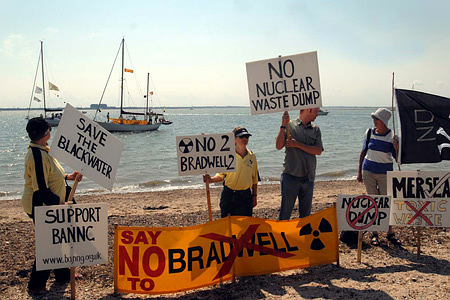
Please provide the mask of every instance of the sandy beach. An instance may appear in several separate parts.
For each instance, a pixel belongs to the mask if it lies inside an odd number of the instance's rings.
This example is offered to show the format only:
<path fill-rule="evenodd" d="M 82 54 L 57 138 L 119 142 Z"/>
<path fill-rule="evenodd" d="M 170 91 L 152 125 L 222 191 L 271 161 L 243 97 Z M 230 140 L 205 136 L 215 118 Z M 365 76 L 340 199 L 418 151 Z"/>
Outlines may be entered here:
<path fill-rule="evenodd" d="M 375 299 L 450 299 L 450 233 L 448 229 L 436 228 L 422 229 L 421 254 L 417 257 L 415 231 L 410 228 L 396 228 L 397 235 L 404 245 L 400 248 L 390 245 L 385 238 L 385 234 L 381 234 L 379 247 L 363 244 L 362 264 L 356 262 L 356 251 L 341 243 L 340 248 L 340 266 L 331 264 L 264 275 L 240 278 L 234 283 L 228 283 L 178 294 L 158 295 L 114 294 L 113 285 L 112 247 L 113 243 L 113 224 L 128 226 L 186 226 L 204 223 L 208 221 L 206 194 L 205 190 L 191 190 L 187 189 L 159 192 L 76 196 L 78 203 L 108 203 L 109 227 L 109 263 L 96 266 L 76 268 L 84 277 L 76 282 L 77 299 L 138 299 L 153 298 L 176 299 Z M 49 292 L 41 296 L 29 296 L 26 288 L 34 257 L 34 235 L 32 222 L 23 211 L 19 200 L 0 201 L 1 260 L 0 265 L 0 299 L 70 299 L 70 286 L 53 285 L 54 279 L 52 274 L 47 286 Z M 336 201 L 338 194 L 360 194 L 364 192 L 364 186 L 354 181 L 325 181 L 316 183 L 313 204 L 313 213 L 331 205 Z M 281 196 L 279 185 L 260 185 L 258 195 L 258 204 L 254 211 L 255 218 L 277 219 Z M 211 188 L 211 195 L 213 219 L 219 218 L 219 203 L 220 184 Z M 293 210 L 293 216 L 297 216 L 297 210 Z M 368 243 L 368 233 L 364 239 Z"/>

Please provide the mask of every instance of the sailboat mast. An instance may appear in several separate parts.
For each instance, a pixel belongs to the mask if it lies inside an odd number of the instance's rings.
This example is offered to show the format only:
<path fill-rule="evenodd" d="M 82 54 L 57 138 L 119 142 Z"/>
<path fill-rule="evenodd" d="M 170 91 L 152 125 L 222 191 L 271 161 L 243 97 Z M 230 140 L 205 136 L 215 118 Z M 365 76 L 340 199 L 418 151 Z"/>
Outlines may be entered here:
<path fill-rule="evenodd" d="M 148 120 L 148 106 L 149 90 L 149 72 L 147 75 L 147 85 L 146 100 L 146 106 L 145 110 L 146 120 Z"/>
<path fill-rule="evenodd" d="M 42 85 L 43 95 L 44 113 L 44 117 L 46 117 L 46 95 L 45 86 L 44 69 L 44 65 L 43 48 L 43 41 L 41 41 L 41 59 L 42 77 Z"/>
<path fill-rule="evenodd" d="M 122 40 L 122 62 L 121 79 L 121 91 L 120 108 L 120 116 L 122 116 L 123 108 L 123 95 L 124 77 L 124 37 Z"/>

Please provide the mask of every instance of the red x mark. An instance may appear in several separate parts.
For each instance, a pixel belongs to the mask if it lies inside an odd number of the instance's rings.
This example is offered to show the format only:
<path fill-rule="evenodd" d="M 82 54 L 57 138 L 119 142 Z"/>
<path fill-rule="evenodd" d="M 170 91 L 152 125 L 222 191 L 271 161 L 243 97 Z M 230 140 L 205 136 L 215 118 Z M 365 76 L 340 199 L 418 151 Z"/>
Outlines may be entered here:
<path fill-rule="evenodd" d="M 416 215 L 407 223 L 410 224 L 419 216 L 423 217 L 422 218 L 428 225 L 433 226 L 432 222 L 421 212 L 432 202 L 428 201 L 418 210 L 408 201 L 405 201 L 405 202 L 412 210 L 416 212 Z"/>
<path fill-rule="evenodd" d="M 206 234 L 200 236 L 202 237 L 221 242 L 227 242 L 231 244 L 232 248 L 230 253 L 225 262 L 213 280 L 220 278 L 229 273 L 234 262 L 238 254 L 244 247 L 248 249 L 253 250 L 283 258 L 287 258 L 295 255 L 278 250 L 255 244 L 250 243 L 250 241 L 260 224 L 254 224 L 250 225 L 243 235 L 238 239 L 231 237 L 226 236 L 213 233 Z"/>

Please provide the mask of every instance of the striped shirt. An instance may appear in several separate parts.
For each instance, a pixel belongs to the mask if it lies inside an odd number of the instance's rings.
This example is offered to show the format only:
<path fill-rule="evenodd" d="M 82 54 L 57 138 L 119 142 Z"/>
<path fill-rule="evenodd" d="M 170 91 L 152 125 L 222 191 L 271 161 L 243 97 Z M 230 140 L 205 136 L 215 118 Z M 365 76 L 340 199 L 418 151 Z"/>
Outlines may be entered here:
<path fill-rule="evenodd" d="M 389 171 L 393 171 L 393 160 L 396 156 L 395 149 L 393 145 L 394 136 L 393 132 L 389 129 L 385 134 L 377 134 L 374 128 L 366 131 L 365 136 L 364 142 L 363 149 L 366 149 L 367 135 L 369 130 L 371 130 L 371 134 L 367 151 L 363 162 L 362 169 L 373 173 L 380 174 L 385 174 Z"/>

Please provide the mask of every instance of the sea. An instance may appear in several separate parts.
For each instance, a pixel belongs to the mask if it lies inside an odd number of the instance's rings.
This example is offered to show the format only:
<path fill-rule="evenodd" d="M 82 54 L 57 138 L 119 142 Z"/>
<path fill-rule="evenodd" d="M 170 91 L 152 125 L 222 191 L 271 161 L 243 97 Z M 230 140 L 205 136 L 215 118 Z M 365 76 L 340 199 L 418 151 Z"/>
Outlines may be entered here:
<path fill-rule="evenodd" d="M 112 193 L 120 193 L 171 190 L 193 188 L 201 189 L 205 187 L 201 176 L 179 176 L 177 164 L 176 136 L 231 132 L 235 126 L 245 127 L 252 134 L 248 146 L 256 155 L 262 184 L 279 183 L 284 157 L 284 150 L 275 150 L 275 140 L 281 121 L 281 113 L 276 113 L 252 116 L 249 107 L 213 107 L 193 108 L 165 108 L 165 119 L 172 121 L 172 125 L 162 125 L 157 131 L 137 133 L 113 133 L 125 144 Z M 366 129 L 374 126 L 370 114 L 377 109 L 369 107 L 327 107 L 322 108 L 330 113 L 325 116 L 318 116 L 315 122 L 321 128 L 324 150 L 317 160 L 316 180 L 324 181 L 337 180 L 356 180 L 359 157 Z M 24 158 L 29 140 L 25 129 L 27 110 L 1 110 L 0 115 L 0 167 L 0 200 L 19 199 L 23 190 Z M 76 194 L 101 194 L 110 192 L 85 176 L 78 185 Z M 400 170 L 450 170 L 450 161 L 438 163 L 402 165 Z M 108 110 L 102 111 L 97 120 L 105 120 L 108 111 L 111 117 L 118 115 L 118 110 Z M 93 118 L 96 110 L 85 110 L 87 116 Z M 290 111 L 291 118 L 298 118 L 298 111 Z M 67 173 L 74 171 L 62 163 Z M 220 187 L 219 183 L 212 187 Z M 399 170 L 396 165 L 393 170 Z M 52 139 L 48 142 L 51 146 Z"/>

